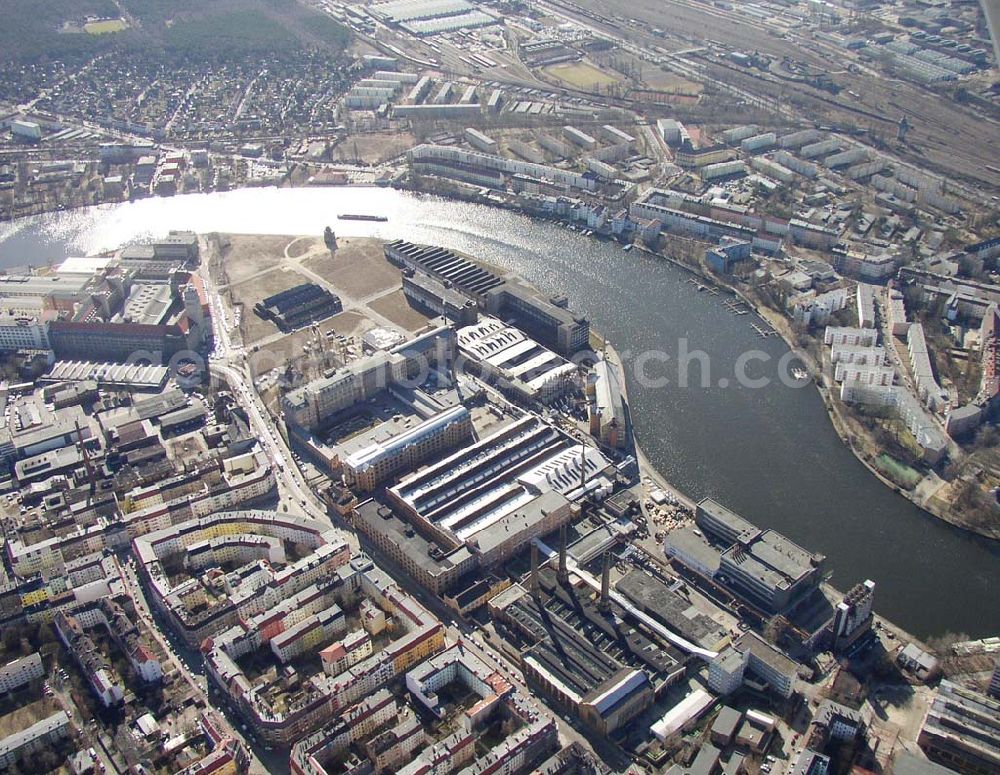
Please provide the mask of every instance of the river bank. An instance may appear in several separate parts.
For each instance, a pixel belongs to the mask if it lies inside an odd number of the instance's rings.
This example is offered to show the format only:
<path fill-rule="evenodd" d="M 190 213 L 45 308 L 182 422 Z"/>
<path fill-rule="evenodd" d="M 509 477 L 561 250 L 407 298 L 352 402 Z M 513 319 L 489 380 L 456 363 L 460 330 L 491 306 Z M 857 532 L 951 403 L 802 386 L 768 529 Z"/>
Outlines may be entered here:
<path fill-rule="evenodd" d="M 879 585 L 878 608 L 890 619 L 924 638 L 957 631 L 976 638 L 994 634 L 1000 617 L 1000 543 L 987 541 L 932 517 L 869 476 L 832 427 L 818 393 L 779 378 L 787 346 L 775 335 L 761 340 L 748 324 L 753 317 L 735 315 L 722 304 L 731 297 L 721 292 L 695 292 L 692 275 L 670 262 L 623 249 L 615 242 L 590 239 L 548 220 L 526 218 L 506 209 L 400 192 L 391 188 L 262 188 L 165 198 L 58 213 L 0 227 L 0 266 L 55 264 L 65 256 L 94 254 L 162 236 L 168 229 L 265 235 L 320 234 L 336 212 L 383 213 L 388 223 L 344 222 L 337 237 L 400 239 L 461 251 L 525 278 L 548 294 L 566 294 L 572 307 L 616 344 L 628 367 L 630 405 L 644 455 L 677 488 L 697 500 L 711 496 L 760 525 L 774 529 L 829 557 L 840 589 L 872 577 Z M 673 357 L 687 347 L 710 361 L 711 378 L 701 385 L 695 364 L 692 386 L 678 385 Z M 766 385 L 748 386 L 733 378 L 743 355 L 752 349 L 770 360 L 751 372 L 766 379 Z M 655 357 L 669 354 L 667 365 Z"/>
<path fill-rule="evenodd" d="M 631 442 L 637 462 L 640 482 L 647 481 L 674 498 L 693 514 L 697 505 L 696 501 L 668 481 L 649 459 L 636 438 L 635 428 L 630 425 L 629 429 Z M 884 630 L 891 632 L 899 644 L 912 643 L 926 651 L 931 650 L 926 641 L 916 636 L 894 622 L 875 613 L 876 619 Z M 664 556 L 661 545 L 657 542 L 655 549 L 640 543 L 639 548 L 660 567 L 666 569 L 670 568 L 670 564 Z M 840 601 L 846 594 L 828 582 L 823 582 L 820 586 L 827 599 L 831 601 Z M 620 356 L 613 346 L 608 345 L 605 352 L 608 359 L 624 375 L 624 367 Z M 627 407 L 629 406 L 627 385 L 623 378 L 622 383 L 622 395 Z M 600 338 L 600 333 L 591 331 Z M 643 504 L 644 515 L 646 510 Z"/>
<path fill-rule="evenodd" d="M 780 336 L 787 346 L 802 363 L 812 377 L 831 425 L 844 444 L 864 467 L 883 485 L 895 493 L 905 498 L 930 516 L 954 527 L 980 537 L 992 540 L 1000 540 L 1000 525 L 981 527 L 968 524 L 959 516 L 949 511 L 934 506 L 929 497 L 918 496 L 919 484 L 911 492 L 890 479 L 875 466 L 871 458 L 857 442 L 856 432 L 851 430 L 849 420 L 844 414 L 844 409 L 832 395 L 821 364 L 808 352 L 799 347 L 787 318 L 768 307 L 759 305 L 738 287 L 718 277 L 663 253 L 656 252 L 637 245 L 641 252 L 654 258 L 665 260 L 696 277 L 700 282 L 733 294 Z M 865 438 L 871 447 L 877 447 L 875 440 L 869 434 Z M 926 474 L 920 483 L 925 481 L 934 474 Z M 858 432 L 867 433 L 863 428 Z"/>

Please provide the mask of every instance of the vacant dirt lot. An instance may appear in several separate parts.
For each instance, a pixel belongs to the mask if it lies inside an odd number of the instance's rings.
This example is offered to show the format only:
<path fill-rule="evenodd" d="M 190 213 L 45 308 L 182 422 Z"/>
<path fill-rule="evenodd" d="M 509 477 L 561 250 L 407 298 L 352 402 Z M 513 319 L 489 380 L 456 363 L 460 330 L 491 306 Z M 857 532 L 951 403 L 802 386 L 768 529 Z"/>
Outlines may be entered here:
<path fill-rule="evenodd" d="M 398 326 L 410 332 L 415 332 L 425 325 L 429 317 L 418 310 L 410 306 L 402 290 L 400 289 L 377 299 L 369 304 L 370 308 L 382 315 Z"/>
<path fill-rule="evenodd" d="M 244 235 L 228 235 L 223 238 L 223 245 L 227 239 L 229 244 L 223 249 L 222 262 L 225 272 L 224 276 L 215 276 L 215 280 L 220 284 L 237 284 L 258 273 L 277 266 L 283 261 L 284 249 L 291 239 L 286 236 Z"/>
<path fill-rule="evenodd" d="M 317 332 L 310 328 L 302 329 L 261 347 L 248 356 L 253 374 L 260 374 L 304 355 L 304 345 L 311 343 L 318 345 L 321 339 L 324 347 L 331 352 L 337 352 L 333 342 L 324 336 L 330 329 L 339 334 L 359 336 L 375 325 L 361 313 L 353 311 L 347 311 L 321 321 L 317 325 Z"/>
<path fill-rule="evenodd" d="M 414 136 L 410 133 L 365 134 L 354 136 L 332 149 L 332 156 L 334 160 L 365 163 L 370 164 L 379 164 L 399 156 L 416 143 Z"/>
<path fill-rule="evenodd" d="M 385 259 L 381 241 L 368 238 L 338 238 L 338 249 L 331 255 L 325 254 L 305 259 L 303 265 L 343 292 L 345 296 L 361 299 L 401 286 L 400 271 Z"/>
<path fill-rule="evenodd" d="M 289 258 L 299 258 L 310 252 L 326 249 L 322 239 L 317 237 L 304 236 L 295 238 L 288 242 L 283 250 L 287 254 Z"/>
<path fill-rule="evenodd" d="M 244 308 L 240 326 L 243 342 L 249 345 L 265 337 L 278 332 L 278 328 L 271 322 L 263 320 L 253 312 L 253 305 L 269 296 L 305 282 L 309 282 L 308 278 L 291 267 L 282 267 L 267 272 L 230 288 L 234 303 L 242 303 Z"/>

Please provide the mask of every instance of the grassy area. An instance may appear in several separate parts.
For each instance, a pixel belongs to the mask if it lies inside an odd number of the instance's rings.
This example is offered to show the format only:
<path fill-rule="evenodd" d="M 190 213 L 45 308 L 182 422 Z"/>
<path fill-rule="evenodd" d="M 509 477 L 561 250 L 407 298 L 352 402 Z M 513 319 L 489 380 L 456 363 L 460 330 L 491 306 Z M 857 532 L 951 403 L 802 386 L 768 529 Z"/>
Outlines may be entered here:
<path fill-rule="evenodd" d="M 881 453 L 873 462 L 874 466 L 885 475 L 902 486 L 908 489 L 912 489 L 922 480 L 922 475 L 917 471 L 885 453 Z"/>
<path fill-rule="evenodd" d="M 674 73 L 658 68 L 647 68 L 642 75 L 643 84 L 648 88 L 673 94 L 696 96 L 702 93 L 704 88 L 702 84 L 690 81 Z"/>
<path fill-rule="evenodd" d="M 84 25 L 85 32 L 91 35 L 100 35 L 119 32 L 126 30 L 129 25 L 121 18 L 110 19 L 94 22 L 89 22 Z"/>
<path fill-rule="evenodd" d="M 581 89 L 593 89 L 597 87 L 612 85 L 619 81 L 618 77 L 602 70 L 586 62 L 574 62 L 557 64 L 544 68 L 545 73 L 573 87 Z"/>

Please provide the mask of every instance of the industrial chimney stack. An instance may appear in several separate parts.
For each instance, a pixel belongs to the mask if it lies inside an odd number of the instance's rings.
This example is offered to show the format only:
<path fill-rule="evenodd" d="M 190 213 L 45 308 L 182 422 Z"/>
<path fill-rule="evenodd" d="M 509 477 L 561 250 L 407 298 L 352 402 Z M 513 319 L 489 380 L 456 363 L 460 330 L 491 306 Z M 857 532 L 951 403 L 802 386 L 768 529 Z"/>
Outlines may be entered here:
<path fill-rule="evenodd" d="M 598 602 L 598 610 L 602 613 L 608 613 L 610 610 L 610 600 L 609 596 L 611 560 L 611 551 L 606 551 L 603 558 L 603 563 L 600 598 Z"/>

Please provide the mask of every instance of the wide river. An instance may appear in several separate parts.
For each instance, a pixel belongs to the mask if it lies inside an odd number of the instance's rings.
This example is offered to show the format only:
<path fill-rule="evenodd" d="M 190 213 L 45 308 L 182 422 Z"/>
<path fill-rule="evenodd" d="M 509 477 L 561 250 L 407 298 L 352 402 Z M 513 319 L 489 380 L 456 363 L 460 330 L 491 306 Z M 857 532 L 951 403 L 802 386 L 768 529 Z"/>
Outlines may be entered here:
<path fill-rule="evenodd" d="M 0 267 L 44 265 L 70 255 L 97 252 L 172 229 L 267 234 L 320 234 L 327 224 L 343 235 L 403 238 L 462 250 L 521 274 L 547 292 L 567 292 L 573 309 L 587 316 L 625 356 L 634 421 L 641 446 L 665 477 L 696 500 L 711 495 L 759 525 L 778 529 L 806 547 L 827 554 L 839 589 L 869 577 L 877 582 L 876 605 L 879 612 L 916 634 L 927 637 L 950 631 L 980 637 L 1000 633 L 1000 543 L 974 537 L 933 519 L 875 479 L 836 436 L 815 388 L 790 386 L 778 379 L 778 361 L 788 350 L 780 338 L 759 339 L 751 327 L 754 315 L 734 316 L 711 294 L 697 292 L 680 270 L 664 262 L 506 211 L 380 189 L 283 189 L 263 188 L 96 207 L 0 224 Z M 687 387 L 681 387 L 676 357 L 684 351 L 705 353 L 710 376 L 704 387 L 699 365 L 687 369 Z M 757 350 L 745 371 L 751 378 L 769 378 L 769 385 L 757 388 L 738 378 L 742 354 Z M 338 212 L 383 214 L 389 222 L 336 221 Z"/>

